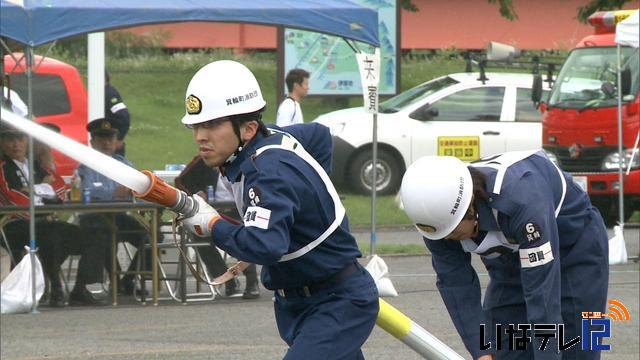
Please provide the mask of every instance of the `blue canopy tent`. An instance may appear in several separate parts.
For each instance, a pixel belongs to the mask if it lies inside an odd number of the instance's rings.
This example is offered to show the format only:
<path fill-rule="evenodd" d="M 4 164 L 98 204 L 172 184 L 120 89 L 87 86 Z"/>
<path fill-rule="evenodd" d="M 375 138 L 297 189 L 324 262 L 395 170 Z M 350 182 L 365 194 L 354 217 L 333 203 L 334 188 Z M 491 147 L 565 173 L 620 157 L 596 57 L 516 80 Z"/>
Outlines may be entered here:
<path fill-rule="evenodd" d="M 151 2 L 144 0 L 113 0 L 97 1 L 75 0 L 0 0 L 0 35 L 7 37 L 29 46 L 34 47 L 56 40 L 80 34 L 145 24 L 173 22 L 196 21 L 237 22 L 290 27 L 331 34 L 379 46 L 378 35 L 378 19 L 376 10 L 363 7 L 344 0 L 254 0 L 249 2 L 232 0 L 156 0 Z"/>
<path fill-rule="evenodd" d="M 9 38 L 25 45 L 25 51 L 27 66 L 27 102 L 30 118 L 32 114 L 31 72 L 34 47 L 76 35 L 147 24 L 194 21 L 237 22 L 289 27 L 324 33 L 379 46 L 378 31 L 378 16 L 377 11 L 343 0 L 255 0 L 248 2 L 240 2 L 236 0 L 157 0 L 153 1 L 139 0 L 104 0 L 100 1 L 74 0 L 0 0 L 0 36 Z M 35 255 L 35 216 L 30 216 L 30 244 L 32 260 Z M 33 183 L 31 178 L 30 183 L 30 214 L 34 214 Z M 34 174 L 32 157 L 29 157 L 29 174 Z M 29 137 L 29 154 L 33 153 L 33 141 Z M 35 305 L 31 312 L 38 312 Z M 35 303 L 35 291 L 32 291 Z"/>

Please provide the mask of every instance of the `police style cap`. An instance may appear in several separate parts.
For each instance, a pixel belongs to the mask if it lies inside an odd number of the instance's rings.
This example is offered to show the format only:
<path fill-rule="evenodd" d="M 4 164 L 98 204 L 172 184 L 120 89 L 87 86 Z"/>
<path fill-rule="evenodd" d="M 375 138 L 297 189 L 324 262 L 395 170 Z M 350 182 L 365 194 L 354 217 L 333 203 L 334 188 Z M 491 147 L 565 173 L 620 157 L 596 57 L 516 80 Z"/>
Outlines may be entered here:
<path fill-rule="evenodd" d="M 3 136 L 11 136 L 24 135 L 23 133 L 15 128 L 4 122 L 0 122 L 0 135 Z"/>
<path fill-rule="evenodd" d="M 55 132 L 60 133 L 61 131 L 60 127 L 54 124 L 50 123 L 41 123 L 40 125 L 46 128 Z"/>
<path fill-rule="evenodd" d="M 196 124 L 208 121 L 237 115 L 253 113 L 264 108 L 266 104 L 259 85 L 253 73 L 245 66 L 239 62 L 227 60 L 220 60 L 208 64 L 199 70 L 192 78 L 188 86 L 185 96 L 185 114 L 181 120 L 183 124 L 188 125 Z"/>
<path fill-rule="evenodd" d="M 15 128 L 1 121 L 0 126 L 0 135 L 5 134 L 10 135 L 8 134 L 14 135 L 23 134 L 22 132 Z M 40 125 L 55 132 L 60 133 L 61 131 L 60 127 L 54 124 L 50 123 L 42 123 L 38 124 Z"/>
<path fill-rule="evenodd" d="M 111 120 L 103 118 L 90 121 L 87 126 L 87 131 L 94 135 L 113 135 L 118 133 L 118 131 Z"/>

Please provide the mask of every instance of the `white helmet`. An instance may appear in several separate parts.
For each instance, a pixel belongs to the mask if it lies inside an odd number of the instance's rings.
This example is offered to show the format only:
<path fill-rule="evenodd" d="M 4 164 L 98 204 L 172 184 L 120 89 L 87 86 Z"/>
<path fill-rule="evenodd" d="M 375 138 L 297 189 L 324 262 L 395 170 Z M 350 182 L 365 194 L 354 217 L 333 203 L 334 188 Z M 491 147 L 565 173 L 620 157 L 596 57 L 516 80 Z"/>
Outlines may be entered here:
<path fill-rule="evenodd" d="M 426 156 L 419 159 L 409 166 L 403 177 L 400 193 L 405 212 L 415 225 L 419 232 L 428 239 L 434 240 L 441 239 L 450 234 L 462 220 L 470 204 L 473 191 L 472 179 L 466 164 L 457 158 L 446 156 Z"/>
<path fill-rule="evenodd" d="M 264 108 L 265 104 L 259 85 L 255 77 L 247 67 L 240 63 L 228 60 L 222 60 L 210 63 L 200 69 L 192 78 L 188 86 L 185 96 L 186 113 L 182 119 L 182 123 L 187 125 L 200 123 L 218 118 L 255 112 Z"/>

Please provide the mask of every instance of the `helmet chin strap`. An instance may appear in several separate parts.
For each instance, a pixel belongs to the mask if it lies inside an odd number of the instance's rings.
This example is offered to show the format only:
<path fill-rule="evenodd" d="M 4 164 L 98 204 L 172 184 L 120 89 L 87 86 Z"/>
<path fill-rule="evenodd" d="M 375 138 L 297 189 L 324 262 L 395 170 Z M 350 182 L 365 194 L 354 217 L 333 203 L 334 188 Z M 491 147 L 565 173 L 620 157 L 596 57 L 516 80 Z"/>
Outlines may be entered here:
<path fill-rule="evenodd" d="M 240 130 L 238 122 L 234 120 L 231 120 L 233 130 L 239 142 L 239 144 L 237 148 L 234 152 L 234 153 L 230 155 L 224 163 L 224 165 L 228 165 L 232 163 L 237 157 L 239 153 L 243 150 L 243 147 L 245 144 L 242 140 L 240 133 Z"/>
<path fill-rule="evenodd" d="M 223 166 L 229 165 L 230 164 L 237 158 L 238 154 L 242 151 L 243 147 L 241 146 L 239 146 L 233 154 L 229 156 L 226 161 L 225 161 Z"/>
<path fill-rule="evenodd" d="M 236 150 L 224 163 L 225 166 L 231 163 L 237 158 L 238 154 L 242 151 L 245 144 L 247 143 L 242 140 L 240 132 L 240 126 L 241 120 L 232 118 L 231 122 L 233 130 L 239 142 L 239 144 Z M 257 116 L 256 120 L 258 124 L 258 130 L 262 125 L 262 129 L 266 130 L 261 120 L 262 118 L 262 110 L 257 112 Z M 264 133 L 267 131 L 263 131 L 263 136 L 268 136 L 268 133 Z"/>

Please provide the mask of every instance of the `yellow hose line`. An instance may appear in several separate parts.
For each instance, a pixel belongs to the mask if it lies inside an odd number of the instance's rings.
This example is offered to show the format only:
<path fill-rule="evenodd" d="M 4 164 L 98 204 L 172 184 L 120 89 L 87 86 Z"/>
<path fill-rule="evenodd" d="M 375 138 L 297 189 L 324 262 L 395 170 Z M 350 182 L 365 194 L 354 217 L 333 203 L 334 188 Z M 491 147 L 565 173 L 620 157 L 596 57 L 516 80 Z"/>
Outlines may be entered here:
<path fill-rule="evenodd" d="M 376 321 L 377 325 L 395 337 L 402 340 L 406 336 L 409 334 L 411 326 L 411 320 L 405 315 L 381 298 L 379 300 L 380 308 L 377 320 Z"/>

